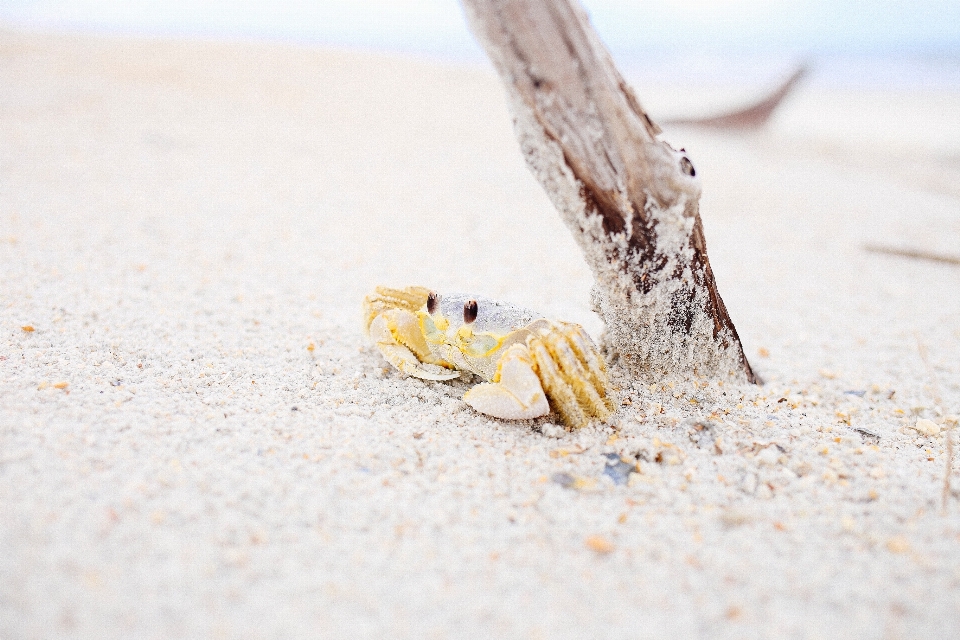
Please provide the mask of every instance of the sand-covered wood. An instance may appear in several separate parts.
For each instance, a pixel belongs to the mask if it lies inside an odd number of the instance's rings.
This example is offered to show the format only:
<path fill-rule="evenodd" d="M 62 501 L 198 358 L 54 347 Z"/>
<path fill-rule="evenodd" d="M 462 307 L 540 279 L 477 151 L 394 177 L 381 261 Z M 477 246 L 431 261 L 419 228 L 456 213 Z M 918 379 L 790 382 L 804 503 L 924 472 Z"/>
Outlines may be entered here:
<path fill-rule="evenodd" d="M 693 164 L 682 149 L 677 151 L 660 138 L 661 130 L 644 111 L 633 92 L 621 76 L 577 0 L 548 2 L 533 0 L 463 0 L 470 23 L 505 84 L 523 156 L 573 234 L 595 276 L 594 303 L 606 326 L 605 346 L 636 372 L 656 377 L 673 373 L 756 379 L 742 349 L 737 331 L 719 294 L 707 254 L 703 228 L 699 214 L 700 182 Z"/>

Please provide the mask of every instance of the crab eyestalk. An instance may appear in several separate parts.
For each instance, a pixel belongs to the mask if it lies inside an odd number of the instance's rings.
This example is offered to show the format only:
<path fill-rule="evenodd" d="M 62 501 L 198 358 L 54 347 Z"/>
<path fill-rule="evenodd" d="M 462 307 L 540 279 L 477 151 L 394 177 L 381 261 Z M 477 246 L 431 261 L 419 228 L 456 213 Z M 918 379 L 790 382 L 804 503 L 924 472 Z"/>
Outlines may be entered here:
<path fill-rule="evenodd" d="M 479 311 L 478 301 L 472 299 L 464 302 L 463 313 L 463 320 L 466 325 L 469 325 L 476 321 Z"/>

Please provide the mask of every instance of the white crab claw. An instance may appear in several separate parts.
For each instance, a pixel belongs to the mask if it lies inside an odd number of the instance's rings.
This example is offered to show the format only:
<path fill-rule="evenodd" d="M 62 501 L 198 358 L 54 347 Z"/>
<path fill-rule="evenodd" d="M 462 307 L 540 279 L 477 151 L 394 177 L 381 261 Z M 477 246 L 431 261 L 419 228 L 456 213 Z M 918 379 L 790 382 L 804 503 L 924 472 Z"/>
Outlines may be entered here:
<path fill-rule="evenodd" d="M 548 414 L 550 410 L 548 402 L 538 377 L 533 368 L 533 362 L 525 345 L 513 344 L 501 358 L 498 369 L 499 381 L 479 384 L 465 393 L 463 400 L 477 411 L 497 418 L 513 420 L 534 418 Z"/>
<path fill-rule="evenodd" d="M 452 379 L 460 377 L 460 372 L 442 367 L 421 362 L 411 349 L 398 342 L 391 328 L 387 317 L 380 315 L 371 322 L 369 329 L 370 335 L 374 339 L 376 346 L 387 361 L 400 371 L 408 375 L 423 379 L 439 381 Z"/>
<path fill-rule="evenodd" d="M 421 363 L 408 348 L 397 344 L 377 344 L 379 351 L 392 365 L 405 374 L 422 379 L 440 381 L 453 379 L 460 377 L 460 372 L 433 365 Z"/>

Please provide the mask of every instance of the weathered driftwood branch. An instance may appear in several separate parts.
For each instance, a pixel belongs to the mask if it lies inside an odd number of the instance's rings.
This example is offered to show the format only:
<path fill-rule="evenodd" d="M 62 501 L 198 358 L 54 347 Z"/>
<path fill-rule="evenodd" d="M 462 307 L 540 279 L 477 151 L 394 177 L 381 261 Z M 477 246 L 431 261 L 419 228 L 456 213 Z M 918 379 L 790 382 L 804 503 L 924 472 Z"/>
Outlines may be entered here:
<path fill-rule="evenodd" d="M 655 376 L 672 373 L 739 377 L 756 382 L 733 323 L 718 292 L 708 258 L 698 207 L 701 185 L 690 159 L 657 138 L 662 131 L 646 114 L 608 55 L 577 0 L 463 0 L 469 21 L 504 82 L 524 158 L 575 237 L 595 275 L 594 304 L 606 325 L 604 345 L 637 373 Z"/>
<path fill-rule="evenodd" d="M 864 244 L 863 249 L 869 252 L 942 263 L 960 266 L 960 256 L 954 256 L 936 253 L 918 249 L 902 248 L 869 244 Z"/>
<path fill-rule="evenodd" d="M 722 129 L 758 129 L 766 125 L 777 108 L 808 72 L 806 65 L 802 65 L 788 78 L 770 94 L 757 102 L 750 105 L 725 114 L 710 117 L 678 119 L 668 120 L 665 124 L 673 124 Z"/>
<path fill-rule="evenodd" d="M 666 121 L 666 124 L 678 124 L 715 129 L 759 129 L 769 122 L 774 112 L 799 83 L 807 73 L 807 65 L 802 65 L 795 71 L 778 87 L 766 97 L 750 105 L 722 115 L 703 118 L 678 118 Z"/>

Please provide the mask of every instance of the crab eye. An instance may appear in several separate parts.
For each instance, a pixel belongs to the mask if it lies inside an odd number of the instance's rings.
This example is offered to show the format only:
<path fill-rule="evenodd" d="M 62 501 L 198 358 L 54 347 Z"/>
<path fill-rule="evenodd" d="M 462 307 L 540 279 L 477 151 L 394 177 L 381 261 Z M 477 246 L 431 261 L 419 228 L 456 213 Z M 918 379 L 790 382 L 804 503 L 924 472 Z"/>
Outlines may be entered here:
<path fill-rule="evenodd" d="M 681 170 L 687 175 L 691 177 L 696 176 L 696 172 L 692 163 L 686 156 L 681 158 L 680 163 Z"/>
<path fill-rule="evenodd" d="M 478 304 L 476 300 L 469 300 L 464 303 L 463 316 L 464 322 L 467 324 L 471 324 L 477 319 L 478 311 Z"/>
<path fill-rule="evenodd" d="M 436 311 L 439 299 L 439 295 L 435 292 L 430 292 L 427 299 L 427 310 L 429 314 L 433 315 Z"/>

